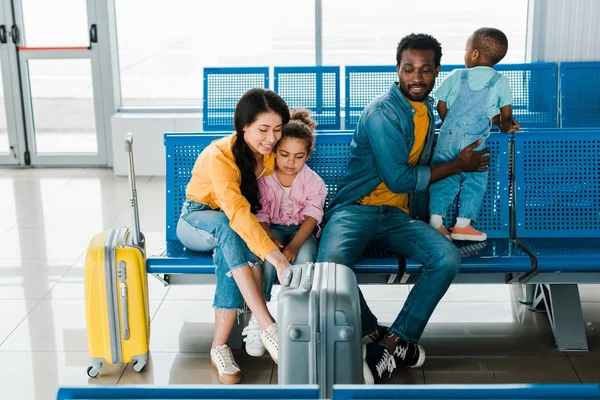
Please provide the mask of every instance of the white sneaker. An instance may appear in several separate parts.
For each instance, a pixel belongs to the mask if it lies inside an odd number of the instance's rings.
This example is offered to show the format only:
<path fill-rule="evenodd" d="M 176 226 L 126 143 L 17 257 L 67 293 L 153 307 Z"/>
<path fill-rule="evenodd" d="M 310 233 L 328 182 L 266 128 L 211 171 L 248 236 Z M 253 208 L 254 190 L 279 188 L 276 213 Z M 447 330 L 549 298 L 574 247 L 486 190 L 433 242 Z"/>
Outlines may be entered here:
<path fill-rule="evenodd" d="M 278 365 L 278 329 L 276 323 L 272 323 L 265 331 L 260 331 L 260 337 L 263 344 L 265 348 L 269 353 L 274 362 Z"/>
<path fill-rule="evenodd" d="M 210 353 L 212 366 L 216 368 L 218 372 L 218 378 L 221 383 L 226 384 L 236 384 L 241 382 L 242 375 L 239 367 L 235 360 L 231 351 L 226 344 L 212 348 Z"/>
<path fill-rule="evenodd" d="M 245 343 L 246 352 L 251 356 L 258 357 L 264 355 L 266 349 L 261 340 L 260 335 L 260 329 L 257 321 L 253 314 L 247 326 L 243 329 L 242 334 L 245 338 L 243 340 Z"/>

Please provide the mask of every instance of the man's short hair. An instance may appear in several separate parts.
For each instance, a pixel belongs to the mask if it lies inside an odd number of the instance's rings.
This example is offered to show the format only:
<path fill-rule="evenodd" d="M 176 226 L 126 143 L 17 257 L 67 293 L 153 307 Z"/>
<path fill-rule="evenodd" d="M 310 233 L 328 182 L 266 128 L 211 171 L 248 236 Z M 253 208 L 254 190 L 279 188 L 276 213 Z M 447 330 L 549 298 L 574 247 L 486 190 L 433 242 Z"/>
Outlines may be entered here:
<path fill-rule="evenodd" d="M 473 33 L 472 40 L 472 44 L 473 48 L 479 50 L 487 58 L 489 62 L 495 65 L 503 59 L 507 53 L 508 47 L 508 40 L 505 34 L 500 29 L 485 27 L 477 30 Z"/>
<path fill-rule="evenodd" d="M 402 38 L 398 45 L 396 56 L 397 65 L 400 65 L 401 57 L 403 51 L 409 49 L 432 50 L 434 51 L 434 57 L 435 67 L 440 66 L 442 54 L 441 44 L 432 36 L 427 34 L 417 34 L 413 33 Z"/>

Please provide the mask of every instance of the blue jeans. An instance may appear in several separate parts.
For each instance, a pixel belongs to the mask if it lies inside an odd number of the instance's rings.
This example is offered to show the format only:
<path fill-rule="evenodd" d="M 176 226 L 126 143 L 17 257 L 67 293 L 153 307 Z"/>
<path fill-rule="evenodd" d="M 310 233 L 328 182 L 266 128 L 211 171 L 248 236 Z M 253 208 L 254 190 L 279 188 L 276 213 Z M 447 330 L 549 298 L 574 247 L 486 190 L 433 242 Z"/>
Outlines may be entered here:
<path fill-rule="evenodd" d="M 238 234 L 231 229 L 228 218 L 224 212 L 213 210 L 208 206 L 196 203 L 188 200 L 183 204 L 182 211 L 177 227 L 177 236 L 184 246 L 194 251 L 205 252 L 212 251 L 217 281 L 213 307 L 219 309 L 241 309 L 243 298 L 239 289 L 231 273 L 234 269 L 246 266 L 255 267 L 260 267 L 263 263 L 256 255 L 251 252 L 246 244 Z"/>
<path fill-rule="evenodd" d="M 316 260 L 318 247 L 316 238 L 312 234 L 300 248 L 295 261 L 291 264 L 295 265 L 302 264 L 309 262 L 313 262 Z M 296 235 L 300 227 L 299 225 L 283 226 L 285 225 L 270 225 L 270 229 L 274 237 L 284 245 L 290 243 Z M 277 272 L 274 266 L 266 260 L 264 264 L 263 281 L 263 287 L 266 301 L 270 301 L 271 297 L 271 290 L 277 276 Z"/>
<path fill-rule="evenodd" d="M 423 221 L 413 219 L 397 207 L 381 206 L 350 205 L 339 208 L 333 215 L 323 231 L 317 261 L 322 262 L 333 262 L 345 265 L 351 268 L 361 259 L 365 250 L 370 243 L 394 253 L 415 259 L 423 263 L 423 271 L 410 293 L 402 309 L 390 328 L 390 332 L 409 342 L 415 343 L 419 340 L 426 325 L 435 308 L 445 293 L 460 268 L 461 255 L 457 247 L 443 235 Z M 367 335 L 373 332 L 377 323 L 377 319 L 370 310 L 360 290 L 360 298 L 362 334 Z"/>
<path fill-rule="evenodd" d="M 476 220 L 479 213 L 488 182 L 488 172 L 464 172 L 446 178 L 434 183 L 430 187 L 430 201 L 429 205 L 430 213 L 445 216 L 449 207 L 453 203 L 455 198 L 459 194 L 459 208 L 458 217 Z M 439 135 L 432 161 L 433 166 L 452 161 L 465 148 L 478 140 L 482 140 L 482 144 L 474 150 L 482 150 L 486 146 L 485 142 L 489 135 L 489 131 L 482 134 L 473 135 L 464 133 L 447 131 L 442 128 Z"/>

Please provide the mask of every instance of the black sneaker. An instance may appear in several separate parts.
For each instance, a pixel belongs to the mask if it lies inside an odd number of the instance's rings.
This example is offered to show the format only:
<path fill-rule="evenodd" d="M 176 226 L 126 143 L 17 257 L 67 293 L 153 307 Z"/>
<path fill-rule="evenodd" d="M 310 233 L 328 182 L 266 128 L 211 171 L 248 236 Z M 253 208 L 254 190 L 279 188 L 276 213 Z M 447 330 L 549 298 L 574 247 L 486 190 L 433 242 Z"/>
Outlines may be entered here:
<path fill-rule="evenodd" d="M 366 384 L 372 385 L 380 381 L 386 371 L 391 375 L 396 366 L 394 358 L 388 351 L 386 347 L 377 343 L 370 343 L 363 346 L 363 377 Z"/>
<path fill-rule="evenodd" d="M 388 328 L 382 325 L 378 324 L 377 323 L 375 330 L 371 333 L 368 336 L 369 339 L 376 343 L 377 343 L 383 339 L 389 332 L 388 333 Z"/>
<path fill-rule="evenodd" d="M 424 363 L 426 354 L 424 349 L 421 345 L 414 343 L 409 343 L 397 337 L 396 338 L 396 346 L 393 352 L 393 354 L 396 364 L 405 366 L 411 368 L 416 368 L 421 367 Z"/>

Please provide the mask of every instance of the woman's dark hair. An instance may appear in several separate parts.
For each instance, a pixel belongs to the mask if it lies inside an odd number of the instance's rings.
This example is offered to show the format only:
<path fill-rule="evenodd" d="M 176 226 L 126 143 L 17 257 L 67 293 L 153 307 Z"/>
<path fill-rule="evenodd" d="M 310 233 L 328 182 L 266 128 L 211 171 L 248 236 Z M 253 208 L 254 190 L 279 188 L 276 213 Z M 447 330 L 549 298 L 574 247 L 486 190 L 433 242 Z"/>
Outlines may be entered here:
<path fill-rule="evenodd" d="M 281 116 L 283 125 L 288 124 L 290 117 L 289 108 L 285 102 L 278 94 L 271 90 L 260 88 L 255 88 L 249 90 L 241 97 L 236 106 L 234 113 L 234 124 L 237 136 L 232 148 L 236 163 L 241 173 L 242 181 L 240 187 L 242 195 L 247 199 L 251 206 L 251 212 L 255 214 L 260 209 L 258 184 L 255 176 L 256 164 L 256 159 L 253 152 L 244 139 L 244 128 L 256 121 L 259 116 L 264 113 L 273 112 Z"/>
<path fill-rule="evenodd" d="M 297 108 L 292 111 L 289 123 L 283 127 L 282 134 L 280 141 L 288 137 L 300 139 L 306 142 L 308 156 L 314 151 L 315 134 L 315 129 L 317 125 L 316 121 L 310 117 L 311 111 L 304 108 Z"/>

